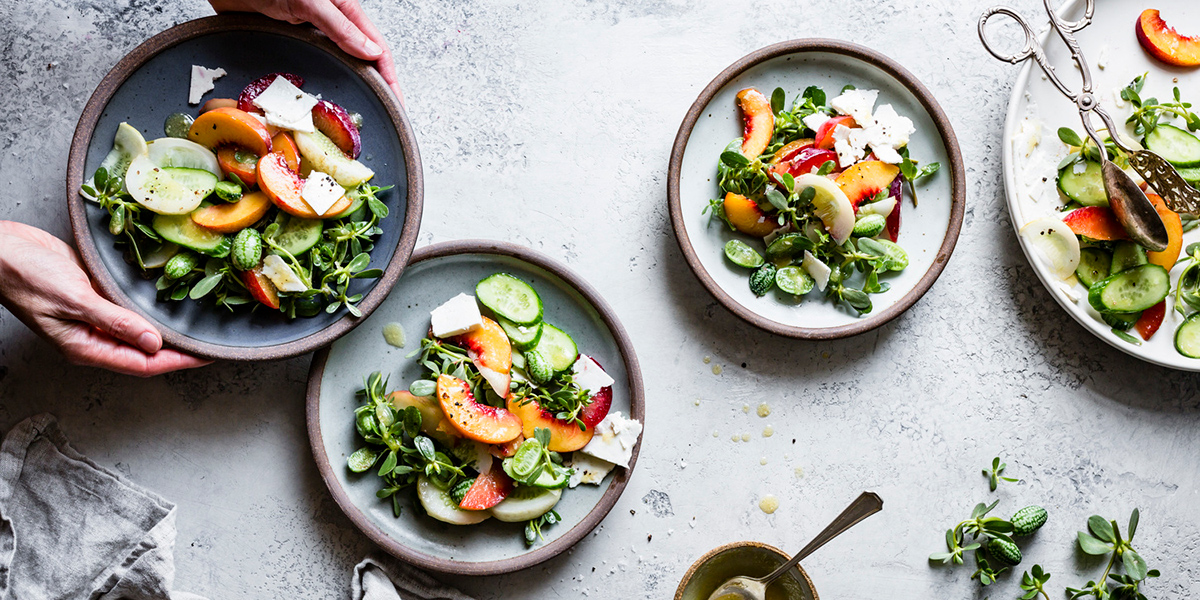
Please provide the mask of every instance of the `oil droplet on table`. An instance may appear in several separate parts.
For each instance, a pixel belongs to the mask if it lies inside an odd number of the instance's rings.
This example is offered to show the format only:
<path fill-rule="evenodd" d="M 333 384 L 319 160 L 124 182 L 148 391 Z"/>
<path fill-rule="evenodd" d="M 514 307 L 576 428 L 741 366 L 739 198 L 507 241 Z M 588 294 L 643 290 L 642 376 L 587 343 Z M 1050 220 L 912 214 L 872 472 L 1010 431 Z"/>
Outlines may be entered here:
<path fill-rule="evenodd" d="M 716 430 L 714 430 L 712 434 L 713 437 L 715 438 L 719 437 L 719 432 Z"/>
<path fill-rule="evenodd" d="M 797 466 L 794 470 L 795 477 L 799 478 L 803 478 L 805 474 L 803 467 Z"/>
<path fill-rule="evenodd" d="M 751 439 L 751 435 L 748 433 L 743 433 L 741 437 L 742 441 L 745 442 L 749 442 Z"/>
<path fill-rule="evenodd" d="M 766 403 L 762 403 L 757 407 L 757 412 L 758 416 L 764 418 L 770 415 L 771 411 L 770 406 Z"/>
<path fill-rule="evenodd" d="M 772 426 L 768 425 L 763 429 L 762 436 L 765 437 L 770 437 L 773 435 L 774 431 Z"/>
<path fill-rule="evenodd" d="M 765 514 L 773 514 L 778 509 L 779 503 L 778 499 L 772 495 L 767 495 L 762 498 L 759 503 L 759 507 Z"/>
<path fill-rule="evenodd" d="M 747 414 L 749 413 L 750 408 L 749 404 L 744 404 L 742 408 L 743 412 Z"/>
<path fill-rule="evenodd" d="M 714 375 L 719 375 L 721 374 L 723 370 L 721 366 L 719 365 L 713 365 L 711 370 Z"/>
<path fill-rule="evenodd" d="M 735 434 L 732 435 L 731 439 L 733 442 L 737 442 L 741 439 L 739 435 L 735 433 Z"/>
<path fill-rule="evenodd" d="M 705 355 L 702 360 L 704 364 L 709 364 L 711 361 L 711 357 L 707 355 Z"/>
<path fill-rule="evenodd" d="M 698 398 L 694 400 L 694 405 L 696 406 L 700 406 L 701 402 L 701 399 Z"/>
<path fill-rule="evenodd" d="M 402 325 L 397 322 L 390 322 L 383 326 L 382 332 L 385 340 L 389 345 L 399 348 L 403 348 L 406 344 L 406 339 L 405 332 Z"/>
<path fill-rule="evenodd" d="M 764 466 L 768 464 L 768 460 L 765 456 L 760 458 L 760 465 Z"/>

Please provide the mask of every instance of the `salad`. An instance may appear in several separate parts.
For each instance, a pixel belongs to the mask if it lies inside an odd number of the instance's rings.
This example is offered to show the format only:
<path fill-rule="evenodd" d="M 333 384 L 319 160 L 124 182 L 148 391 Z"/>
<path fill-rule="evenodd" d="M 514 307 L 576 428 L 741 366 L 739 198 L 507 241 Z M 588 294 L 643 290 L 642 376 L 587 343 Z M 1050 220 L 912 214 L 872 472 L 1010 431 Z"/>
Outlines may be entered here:
<path fill-rule="evenodd" d="M 1170 309 L 1184 318 L 1175 333 L 1174 346 L 1185 357 L 1200 358 L 1200 242 L 1184 246 L 1184 234 L 1200 224 L 1195 215 L 1180 215 L 1170 210 L 1161 197 L 1142 185 L 1167 230 L 1169 245 L 1162 251 L 1152 251 L 1131 240 L 1109 206 L 1101 172 L 1100 151 L 1092 140 L 1065 126 L 1056 132 L 1069 151 L 1058 165 L 1055 181 L 1062 201 L 1059 214 L 1038 218 L 1024 225 L 1019 232 L 1046 260 L 1052 273 L 1063 280 L 1068 295 L 1078 301 L 1085 296 L 1096 317 L 1104 321 L 1118 338 L 1136 346 L 1156 335 Z M 1170 100 L 1142 96 L 1147 74 L 1143 74 L 1116 92 L 1116 101 L 1130 113 L 1125 122 L 1128 130 L 1145 147 L 1170 162 L 1189 184 L 1200 189 L 1200 141 L 1195 132 L 1200 129 L 1200 116 L 1190 111 L 1191 104 L 1182 100 L 1179 88 L 1175 86 Z M 1128 159 L 1101 129 L 1107 151 L 1115 164 L 1128 170 Z M 1181 266 L 1174 287 L 1170 273 Z"/>
<path fill-rule="evenodd" d="M 474 525 L 493 517 L 502 522 L 525 522 L 525 541 L 531 545 L 542 538 L 542 528 L 561 521 L 554 509 L 565 490 L 583 484 L 599 485 L 616 466 L 627 468 L 642 428 L 640 423 L 611 410 L 614 382 L 596 359 L 581 353 L 568 333 L 543 319 L 543 303 L 531 285 L 507 273 L 495 273 L 477 282 L 474 296 L 461 293 L 430 312 L 430 332 L 411 355 L 426 373 L 403 389 L 388 391 L 388 382 L 377 372 L 370 374 L 358 396 L 362 403 L 355 411 L 355 428 L 365 444 L 348 458 L 348 468 L 355 473 L 374 469 L 383 482 L 377 497 L 391 500 L 395 517 L 401 517 L 400 492 L 414 486 L 417 500 L 431 518 L 455 525 Z"/>
<path fill-rule="evenodd" d="M 359 161 L 361 117 L 302 90 L 304 78 L 288 73 L 271 73 L 250 83 L 237 99 L 209 99 L 196 116 L 177 112 L 166 119 L 163 137 L 148 141 L 128 122 L 118 125 L 113 147 L 91 179 L 82 186 L 81 194 L 107 211 L 109 231 L 131 265 L 155 280 L 159 301 L 208 300 L 228 309 L 243 305 L 263 306 L 292 318 L 337 312 L 343 305 L 352 316 L 362 316 L 356 305 L 363 295 L 349 293 L 352 280 L 378 278 L 382 270 L 368 268 L 373 244 L 389 211 L 378 195 L 390 188 L 370 185 L 375 172 Z M 192 68 L 191 104 L 197 104 L 223 69 Z"/>
<path fill-rule="evenodd" d="M 898 243 L 904 181 L 916 207 L 915 181 L 937 172 L 939 164 L 920 165 L 908 155 L 907 143 L 915 130 L 911 120 L 898 114 L 889 103 L 875 107 L 878 90 L 860 90 L 848 85 L 826 105 L 826 92 L 813 85 L 793 100 L 790 110 L 785 110 L 786 92 L 776 87 L 769 101 L 758 89 L 746 88 L 736 95 L 745 124 L 743 137 L 733 140 L 720 155 L 717 166 L 718 186 L 724 197 L 711 200 L 705 211 L 715 220 L 748 237 L 728 240 L 723 251 L 730 262 L 748 270 L 750 290 L 761 297 L 775 288 L 796 299 L 816 288 L 835 301 L 845 303 L 861 315 L 872 311 L 870 295 L 887 291 L 890 285 L 879 278 L 886 273 L 904 270 L 910 260 Z"/>

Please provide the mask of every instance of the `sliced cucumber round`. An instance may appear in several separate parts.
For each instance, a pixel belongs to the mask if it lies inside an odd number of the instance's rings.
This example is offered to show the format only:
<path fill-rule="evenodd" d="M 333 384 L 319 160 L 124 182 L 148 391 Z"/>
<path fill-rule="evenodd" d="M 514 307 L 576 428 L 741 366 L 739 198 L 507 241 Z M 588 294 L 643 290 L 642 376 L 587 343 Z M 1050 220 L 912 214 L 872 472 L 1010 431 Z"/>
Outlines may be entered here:
<path fill-rule="evenodd" d="M 1176 170 L 1185 181 L 1194 187 L 1200 188 L 1200 167 L 1185 168 L 1181 167 Z"/>
<path fill-rule="evenodd" d="M 1115 274 L 1098 282 L 1089 288 L 1089 303 L 1099 312 L 1130 313 L 1142 311 L 1150 308 L 1165 298 L 1170 291 L 1170 278 L 1168 272 L 1163 267 L 1153 264 L 1145 264 Z"/>
<path fill-rule="evenodd" d="M 1112 257 L 1109 252 L 1097 247 L 1081 248 L 1080 263 L 1076 270 L 1076 276 L 1085 287 L 1089 287 L 1097 282 L 1106 278 L 1111 274 Z"/>
<path fill-rule="evenodd" d="M 100 164 L 107 172 L 111 176 L 115 175 L 124 177 L 131 162 L 136 157 L 147 153 L 147 144 L 140 132 L 135 128 L 124 122 L 118 126 L 114 139 L 113 147 Z"/>
<path fill-rule="evenodd" d="M 217 177 L 206 170 L 186 168 L 166 168 L 155 165 L 146 154 L 134 158 L 129 167 L 125 180 L 128 191 L 133 198 L 150 211 L 164 215 L 179 215 L 189 213 L 197 208 L 206 197 L 212 193 L 218 181 Z"/>
<path fill-rule="evenodd" d="M 232 248 L 232 240 L 228 237 L 196 225 L 189 215 L 160 215 L 155 216 L 152 222 L 152 228 L 165 240 L 213 257 L 220 258 L 227 256 Z"/>
<path fill-rule="evenodd" d="M 360 162 L 347 156 L 333 141 L 318 131 L 310 133 L 295 131 L 293 137 L 302 156 L 308 161 L 312 169 L 326 173 L 344 187 L 352 189 L 374 177 L 373 171 Z"/>
<path fill-rule="evenodd" d="M 425 475 L 420 475 L 417 482 L 417 494 L 419 501 L 430 517 L 443 522 L 456 525 L 471 525 L 479 523 L 492 516 L 489 511 L 475 511 L 462 509 L 451 497 L 448 491 L 439 487 L 428 479 Z"/>
<path fill-rule="evenodd" d="M 1179 327 L 1176 332 L 1174 339 L 1175 346 L 1178 352 L 1182 355 L 1189 358 L 1200 358 L 1200 313 L 1194 313 L 1187 318 Z"/>
<path fill-rule="evenodd" d="M 1109 206 L 1108 197 L 1103 182 L 1102 169 L 1100 163 L 1087 161 L 1082 172 L 1076 173 L 1076 164 L 1069 165 L 1060 171 L 1058 177 L 1058 189 L 1071 200 L 1085 206 Z"/>
<path fill-rule="evenodd" d="M 562 489 L 549 489 L 529 486 L 517 485 L 505 499 L 490 509 L 492 515 L 502 522 L 521 522 L 536 518 L 553 509 L 562 496 Z"/>
<path fill-rule="evenodd" d="M 476 288 L 476 297 L 485 306 L 498 316 L 520 325 L 529 325 L 542 321 L 543 307 L 540 297 L 532 286 L 518 278 L 505 273 L 496 273 L 485 278 L 478 282 Z"/>
<path fill-rule="evenodd" d="M 763 257 L 756 251 L 743 241 L 735 239 L 730 239 L 724 246 L 724 252 L 727 258 L 736 265 L 747 268 L 756 268 L 761 265 L 764 261 Z"/>
<path fill-rule="evenodd" d="M 1113 247 L 1112 260 L 1110 266 L 1110 274 L 1115 274 L 1148 263 L 1148 257 L 1145 248 L 1131 241 L 1117 241 Z"/>
<path fill-rule="evenodd" d="M 147 144 L 147 154 L 151 162 L 160 167 L 196 169 L 207 171 L 220 178 L 221 173 L 216 155 L 206 147 L 186 139 L 169 137 L 153 140 Z"/>
<path fill-rule="evenodd" d="M 539 354 L 547 361 L 556 374 L 571 369 L 578 357 L 578 349 L 572 338 L 560 329 L 548 323 L 543 323 L 541 338 L 533 350 Z"/>
<path fill-rule="evenodd" d="M 295 256 L 299 256 L 313 247 L 321 240 L 324 226 L 322 220 L 312 220 L 286 214 L 281 211 L 276 219 L 276 223 L 280 223 L 280 228 L 271 239 L 285 250 Z"/>
<path fill-rule="evenodd" d="M 500 316 L 497 321 L 515 347 L 520 350 L 527 350 L 536 346 L 542 335 L 542 323 L 537 323 L 533 325 L 518 325 Z"/>
<path fill-rule="evenodd" d="M 1191 133 L 1171 125 L 1159 124 L 1145 139 L 1145 147 L 1174 165 L 1180 167 L 1195 167 L 1200 166 L 1200 139 Z"/>
<path fill-rule="evenodd" d="M 180 251 L 179 245 L 171 242 L 165 242 L 154 249 L 141 255 L 142 267 L 146 269 L 151 269 L 160 268 L 166 265 L 168 261 Z"/>

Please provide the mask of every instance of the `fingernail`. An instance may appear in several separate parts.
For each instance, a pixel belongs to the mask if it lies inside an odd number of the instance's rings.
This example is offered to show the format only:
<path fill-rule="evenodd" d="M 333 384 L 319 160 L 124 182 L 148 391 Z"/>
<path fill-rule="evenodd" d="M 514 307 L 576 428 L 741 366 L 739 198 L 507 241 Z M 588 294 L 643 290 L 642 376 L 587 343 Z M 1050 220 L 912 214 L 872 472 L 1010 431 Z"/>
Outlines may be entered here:
<path fill-rule="evenodd" d="M 365 47 L 368 53 L 374 55 L 380 55 L 383 51 L 381 47 L 373 41 L 368 39 L 366 42 Z"/>
<path fill-rule="evenodd" d="M 137 341 L 140 348 L 147 353 L 152 353 L 156 352 L 160 349 L 161 343 L 158 337 L 154 334 L 150 332 L 145 332 L 140 335 Z"/>

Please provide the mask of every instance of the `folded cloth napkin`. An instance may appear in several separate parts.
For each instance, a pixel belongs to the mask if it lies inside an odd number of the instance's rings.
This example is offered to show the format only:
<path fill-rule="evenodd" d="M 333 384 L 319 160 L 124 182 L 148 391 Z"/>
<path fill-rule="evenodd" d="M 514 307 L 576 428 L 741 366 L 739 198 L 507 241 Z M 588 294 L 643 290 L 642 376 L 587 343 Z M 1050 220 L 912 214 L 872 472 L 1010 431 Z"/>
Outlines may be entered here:
<path fill-rule="evenodd" d="M 170 591 L 174 580 L 174 546 L 176 538 L 176 505 L 102 467 L 73 450 L 51 415 L 43 414 L 26 419 L 8 432 L 0 446 L 0 600 L 88 599 L 93 600 L 205 600 L 193 594 Z M 444 586 L 428 575 L 389 557 L 367 558 L 355 568 L 352 583 L 353 600 L 472 600 L 468 595 Z"/>

